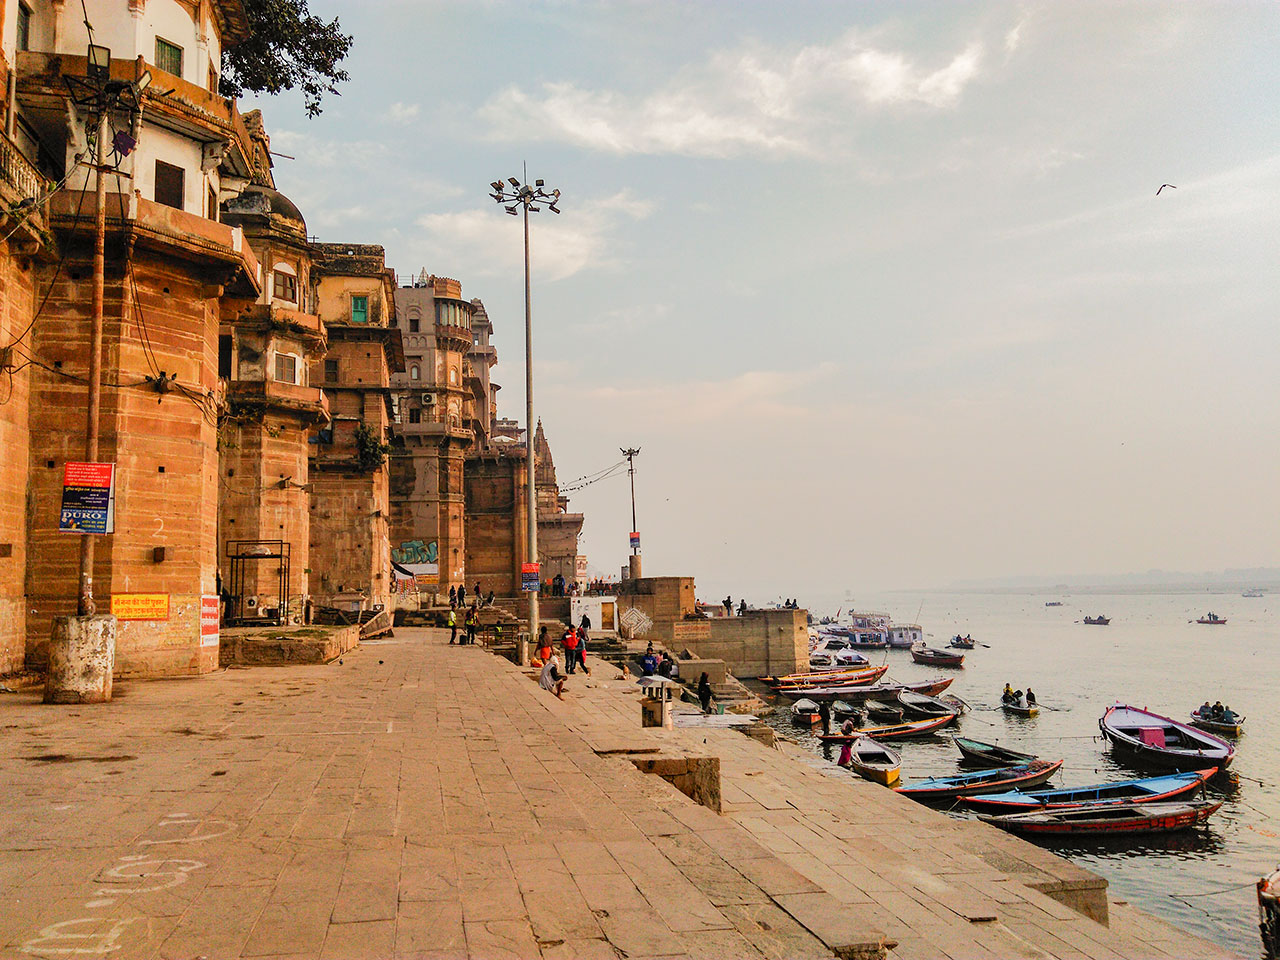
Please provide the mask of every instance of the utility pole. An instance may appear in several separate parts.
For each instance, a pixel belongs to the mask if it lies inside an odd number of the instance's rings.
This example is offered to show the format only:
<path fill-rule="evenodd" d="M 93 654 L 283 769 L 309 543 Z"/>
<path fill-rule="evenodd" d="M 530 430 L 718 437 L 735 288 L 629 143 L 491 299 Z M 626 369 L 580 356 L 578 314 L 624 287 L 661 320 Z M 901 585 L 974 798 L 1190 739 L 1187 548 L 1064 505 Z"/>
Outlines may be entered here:
<path fill-rule="evenodd" d="M 509 215 L 517 216 L 517 207 L 522 208 L 523 218 L 526 356 L 526 465 L 527 565 L 532 566 L 532 588 L 524 572 L 529 566 L 522 567 L 522 587 L 529 597 L 528 604 L 529 639 L 536 640 L 539 629 L 538 599 L 541 582 L 541 572 L 538 557 L 534 429 L 530 248 L 529 214 L 539 212 L 543 206 L 558 215 L 559 190 L 546 191 L 542 179 L 537 179 L 532 187 L 511 176 L 506 183 L 495 181 L 490 184 L 494 191 L 490 196 L 502 206 Z M 518 650 L 521 665 L 527 664 L 527 648 Z"/>
<path fill-rule="evenodd" d="M 620 452 L 627 459 L 631 494 L 631 508 L 632 520 L 630 536 L 631 555 L 629 559 L 629 574 L 632 579 L 638 579 L 641 574 L 641 565 L 639 535 L 636 516 L 634 470 L 634 458 L 641 452 L 639 448 L 620 448 Z"/>
<path fill-rule="evenodd" d="M 105 283 L 105 183 L 106 137 L 108 129 L 108 111 L 104 102 L 98 120 L 95 147 L 95 230 L 91 311 L 91 323 L 85 456 L 86 463 L 97 463 L 99 451 L 101 388 L 101 361 L 103 333 Z M 83 533 L 80 537 L 78 615 L 91 617 L 96 611 L 93 595 L 93 569 L 95 536 Z"/>

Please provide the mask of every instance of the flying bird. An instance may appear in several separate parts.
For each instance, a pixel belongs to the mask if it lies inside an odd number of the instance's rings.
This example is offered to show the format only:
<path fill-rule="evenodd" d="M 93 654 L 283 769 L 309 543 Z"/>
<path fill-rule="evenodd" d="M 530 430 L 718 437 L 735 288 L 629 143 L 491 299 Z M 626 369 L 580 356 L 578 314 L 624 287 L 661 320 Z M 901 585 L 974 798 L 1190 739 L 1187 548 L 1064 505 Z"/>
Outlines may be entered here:
<path fill-rule="evenodd" d="M 1177 189 L 1176 185 L 1169 184 L 1165 183 L 1160 186 L 1157 191 L 1157 197 L 1163 189 L 1168 188 L 1173 189 Z"/>

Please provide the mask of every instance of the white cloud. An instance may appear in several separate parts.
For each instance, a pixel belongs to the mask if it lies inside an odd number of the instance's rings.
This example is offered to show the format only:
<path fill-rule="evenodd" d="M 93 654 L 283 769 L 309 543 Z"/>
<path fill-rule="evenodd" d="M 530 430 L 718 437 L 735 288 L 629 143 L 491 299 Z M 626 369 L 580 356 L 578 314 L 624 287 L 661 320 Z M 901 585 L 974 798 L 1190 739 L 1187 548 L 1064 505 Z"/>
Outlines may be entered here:
<path fill-rule="evenodd" d="M 713 54 L 707 64 L 682 70 L 665 86 L 642 95 L 585 88 L 571 81 L 547 83 L 534 93 L 514 84 L 496 94 L 481 109 L 481 116 L 490 123 L 493 138 L 516 140 L 560 140 L 598 151 L 619 154 L 681 154 L 695 156 L 725 156 L 751 150 L 792 155 L 829 149 L 832 124 L 846 123 L 853 112 L 903 107 L 942 109 L 954 106 L 981 70 L 984 48 L 980 42 L 970 43 L 939 66 L 924 65 L 908 53 L 874 47 L 851 31 L 830 44 L 805 46 L 793 52 L 755 46 Z"/>
<path fill-rule="evenodd" d="M 611 255 L 614 231 L 623 221 L 644 219 L 652 211 L 652 204 L 635 197 L 627 189 L 607 197 L 586 201 L 578 206 L 565 202 L 563 217 L 545 211 L 535 216 L 532 246 L 533 267 L 540 279 L 551 281 L 565 279 L 590 265 L 598 267 L 616 262 Z M 496 206 L 424 215 L 416 224 L 426 232 L 426 257 L 432 262 L 452 262 L 459 274 L 482 276 L 505 275 L 519 268 L 523 258 L 522 231 Z"/>
<path fill-rule="evenodd" d="M 405 125 L 419 116 L 420 107 L 416 104 L 406 104 L 402 102 L 395 102 L 384 112 L 384 119 L 397 124 Z"/>

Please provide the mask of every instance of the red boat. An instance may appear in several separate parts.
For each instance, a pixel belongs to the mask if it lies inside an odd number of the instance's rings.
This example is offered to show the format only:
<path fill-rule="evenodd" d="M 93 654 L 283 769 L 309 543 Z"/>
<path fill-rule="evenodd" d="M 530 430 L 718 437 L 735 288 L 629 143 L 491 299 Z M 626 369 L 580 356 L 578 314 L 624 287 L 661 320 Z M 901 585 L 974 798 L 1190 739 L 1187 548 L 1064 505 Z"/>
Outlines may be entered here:
<path fill-rule="evenodd" d="M 887 672 L 888 665 L 882 665 L 845 673 L 837 680 L 824 677 L 802 680 L 789 680 L 780 683 L 776 679 L 770 684 L 777 692 L 800 691 L 817 687 L 825 688 L 834 687 L 856 687 L 872 684 Z"/>
<path fill-rule="evenodd" d="M 1191 801 L 1193 802 L 1111 804 L 1003 815 L 980 815 L 979 819 L 1007 830 L 1043 837 L 1062 837 L 1124 835 L 1169 832 L 1191 828 L 1205 821 L 1222 806 L 1222 801 Z"/>
<path fill-rule="evenodd" d="M 910 649 L 913 661 L 917 663 L 938 666 L 963 666 L 964 654 L 951 653 L 941 650 L 930 648 L 921 643 L 916 643 Z"/>
<path fill-rule="evenodd" d="M 902 684 L 890 682 L 880 682 L 853 687 L 845 686 L 786 687 L 778 688 L 775 692 L 792 700 L 804 698 L 819 700 L 843 700 L 850 703 L 857 703 L 869 699 L 881 699 L 893 701 L 902 689 L 931 696 L 935 696 L 945 690 L 954 680 L 950 676 L 933 680 Z"/>
<path fill-rule="evenodd" d="M 927 735 L 955 721 L 959 713 L 942 717 L 871 727 L 855 729 L 852 734 L 832 734 L 820 735 L 819 739 L 825 743 L 841 743 L 855 740 L 862 735 L 876 739 L 901 739 Z"/>

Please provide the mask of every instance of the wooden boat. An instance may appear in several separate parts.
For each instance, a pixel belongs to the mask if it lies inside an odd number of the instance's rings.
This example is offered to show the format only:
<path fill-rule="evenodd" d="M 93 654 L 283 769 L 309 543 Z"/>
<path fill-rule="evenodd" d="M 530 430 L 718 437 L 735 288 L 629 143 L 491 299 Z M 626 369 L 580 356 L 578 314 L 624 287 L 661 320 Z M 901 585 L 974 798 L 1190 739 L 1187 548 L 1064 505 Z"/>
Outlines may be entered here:
<path fill-rule="evenodd" d="M 1086 616 L 1083 622 L 1088 625 L 1109 625 L 1110 621 L 1110 618 L 1099 615 L 1100 616 L 1092 617 Z"/>
<path fill-rule="evenodd" d="M 986 767 L 1013 766 L 1025 764 L 1037 759 L 1036 755 L 1022 752 L 997 745 L 957 736 L 952 738 L 962 755 L 962 762 Z"/>
<path fill-rule="evenodd" d="M 1222 625 L 1227 623 L 1227 619 L 1219 617 L 1214 613 L 1211 612 L 1206 615 L 1196 620 L 1196 624 L 1211 625 Z"/>
<path fill-rule="evenodd" d="M 897 752 L 869 737 L 859 737 L 852 741 L 849 767 L 865 779 L 888 786 L 900 780 L 901 757 Z"/>
<path fill-rule="evenodd" d="M 1060 607 L 1064 604 L 1060 601 L 1048 601 L 1043 605 L 1046 607 Z"/>
<path fill-rule="evenodd" d="M 952 653 L 928 647 L 921 642 L 912 646 L 910 650 L 913 661 L 917 663 L 939 666 L 953 666 L 958 667 L 963 665 L 964 655 Z"/>
<path fill-rule="evenodd" d="M 1280 866 L 1275 871 L 1257 881 L 1256 890 L 1259 914 L 1259 927 L 1265 954 L 1269 958 L 1280 957 Z"/>
<path fill-rule="evenodd" d="M 969 796 L 965 798 L 966 804 L 980 808 L 1009 811 L 1071 807 L 1109 803 L 1139 803 L 1168 801 L 1200 788 L 1216 772 L 1216 768 L 1208 771 L 1196 771 L 1172 774 L 1166 776 L 1049 790 L 1023 791 L 1018 790 Z"/>
<path fill-rule="evenodd" d="M 1041 784 L 1050 779 L 1064 763 L 1062 759 L 1054 761 L 1036 760 L 1019 766 L 998 768 L 949 777 L 931 778 L 898 788 L 897 791 L 919 800 L 930 800 L 952 798 L 975 793 L 984 793 L 996 788 L 1019 788 Z"/>
<path fill-rule="evenodd" d="M 790 711 L 792 723 L 810 726 L 820 721 L 819 706 L 815 701 L 808 699 L 801 699 L 792 704 Z"/>
<path fill-rule="evenodd" d="M 1110 741 L 1114 751 L 1135 760 L 1177 770 L 1186 770 L 1212 767 L 1226 769 L 1234 756 L 1235 748 L 1225 740 L 1187 724 L 1132 706 L 1117 704 L 1108 708 L 1098 723 L 1103 736 Z"/>
<path fill-rule="evenodd" d="M 850 649 L 859 650 L 882 650 L 889 646 L 887 638 L 881 634 L 869 633 L 855 633 L 848 636 L 846 641 Z"/>
<path fill-rule="evenodd" d="M 820 735 L 819 739 L 824 742 L 835 743 L 850 741 L 860 736 L 867 736 L 876 739 L 902 739 L 928 735 L 955 721 L 957 714 L 951 714 L 944 717 L 907 721 L 895 724 L 872 726 L 855 729 L 852 734 L 837 733 Z"/>
<path fill-rule="evenodd" d="M 1237 736 L 1241 734 L 1246 717 L 1236 714 L 1234 721 L 1230 722 L 1202 716 L 1197 710 L 1190 713 L 1192 725 L 1220 736 Z"/>
<path fill-rule="evenodd" d="M 887 664 L 873 667 L 829 672 L 814 672 L 803 674 L 794 674 L 787 677 L 774 677 L 760 678 L 766 683 L 778 690 L 802 688 L 808 686 L 855 686 L 873 683 L 887 672 Z"/>
<path fill-rule="evenodd" d="M 901 706 L 905 716 L 910 719 L 934 718 L 960 712 L 958 708 L 952 704 L 931 696 L 905 690 L 898 693 L 897 701 Z"/>
<path fill-rule="evenodd" d="M 1222 801 L 1201 800 L 1187 802 L 1106 804 L 1055 810 L 1045 810 L 1003 815 L 980 815 L 979 819 L 1007 830 L 1042 837 L 1064 837 L 1130 835 L 1169 832 L 1188 829 L 1204 822 L 1222 806 Z"/>
<path fill-rule="evenodd" d="M 1035 704 L 1030 704 L 1023 706 L 1013 702 L 1002 702 L 1002 708 L 1006 713 L 1025 718 L 1031 718 L 1037 716 L 1039 712 L 1039 707 Z"/>
<path fill-rule="evenodd" d="M 787 688 L 778 688 L 775 692 L 782 696 L 792 700 L 807 698 L 818 700 L 843 700 L 849 703 L 861 703 L 867 699 L 896 700 L 897 693 L 904 688 L 931 695 L 942 692 L 952 683 L 952 678 L 940 678 L 934 680 L 903 684 L 894 682 L 869 684 L 858 686 L 846 686 L 842 685 Z"/>
<path fill-rule="evenodd" d="M 976 648 L 976 642 L 970 638 L 957 635 L 949 640 L 948 647 L 958 649 L 972 650 Z"/>
<path fill-rule="evenodd" d="M 867 699 L 863 705 L 863 710 L 867 716 L 868 720 L 884 724 L 900 723 L 904 718 L 904 711 L 901 706 L 873 699 Z"/>

